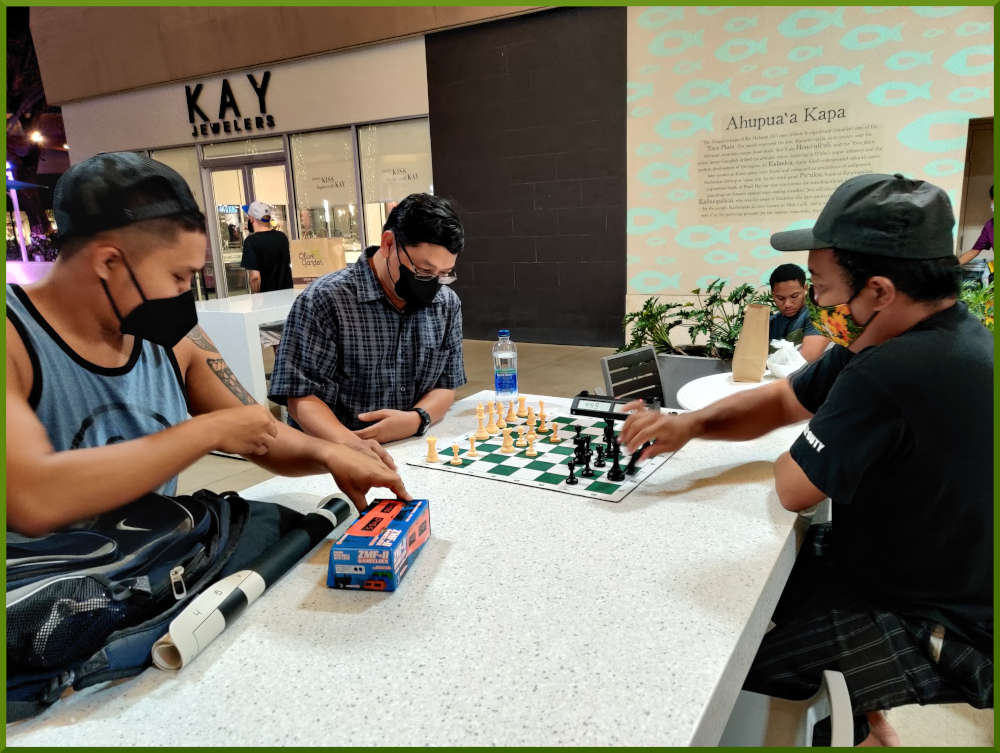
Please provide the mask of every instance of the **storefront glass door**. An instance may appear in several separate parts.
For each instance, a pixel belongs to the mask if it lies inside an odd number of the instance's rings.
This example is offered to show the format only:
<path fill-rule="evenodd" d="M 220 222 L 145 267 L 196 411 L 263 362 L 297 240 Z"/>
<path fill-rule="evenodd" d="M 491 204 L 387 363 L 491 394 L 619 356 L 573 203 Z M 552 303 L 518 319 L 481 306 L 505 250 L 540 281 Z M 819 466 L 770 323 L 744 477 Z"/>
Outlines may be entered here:
<path fill-rule="evenodd" d="M 251 201 L 260 200 L 272 206 L 272 227 L 288 233 L 288 205 L 285 163 L 246 166 L 209 170 L 214 209 L 210 222 L 213 243 L 218 248 L 225 277 L 225 285 L 228 296 L 249 294 L 249 281 L 247 271 L 241 266 L 244 239 L 249 235 L 248 216 L 244 209 Z"/>

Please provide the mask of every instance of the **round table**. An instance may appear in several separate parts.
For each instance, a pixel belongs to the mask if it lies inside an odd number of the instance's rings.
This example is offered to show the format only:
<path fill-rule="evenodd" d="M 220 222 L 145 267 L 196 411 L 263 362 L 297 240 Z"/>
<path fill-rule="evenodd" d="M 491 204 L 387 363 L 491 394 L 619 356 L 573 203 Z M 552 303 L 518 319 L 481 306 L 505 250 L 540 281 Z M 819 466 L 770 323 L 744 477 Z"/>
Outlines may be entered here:
<path fill-rule="evenodd" d="M 684 408 L 688 410 L 697 410 L 732 394 L 774 382 L 776 378 L 766 371 L 761 382 L 734 382 L 731 372 L 710 375 L 693 380 L 682 386 L 677 393 L 677 402 Z"/>

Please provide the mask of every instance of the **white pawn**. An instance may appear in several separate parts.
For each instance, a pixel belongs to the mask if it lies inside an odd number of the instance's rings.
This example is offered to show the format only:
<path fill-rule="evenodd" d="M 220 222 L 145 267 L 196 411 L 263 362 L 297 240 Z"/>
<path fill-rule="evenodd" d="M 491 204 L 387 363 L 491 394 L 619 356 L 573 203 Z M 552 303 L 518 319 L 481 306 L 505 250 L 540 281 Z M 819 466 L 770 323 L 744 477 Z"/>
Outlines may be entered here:
<path fill-rule="evenodd" d="M 452 465 L 463 465 L 459 455 L 459 445 L 455 442 L 452 446 L 452 459 L 448 462 Z"/>
<path fill-rule="evenodd" d="M 426 439 L 428 447 L 426 461 L 430 463 L 435 463 L 440 462 L 440 458 L 437 452 L 436 447 L 437 437 L 431 436 Z"/>
<path fill-rule="evenodd" d="M 526 427 L 522 424 L 517 427 L 518 434 L 518 438 L 515 444 L 518 447 L 525 447 L 528 445 L 525 439 Z"/>
<path fill-rule="evenodd" d="M 479 453 L 475 447 L 475 443 L 476 437 L 470 437 L 469 440 L 470 447 L 467 456 L 473 458 L 478 457 Z"/>

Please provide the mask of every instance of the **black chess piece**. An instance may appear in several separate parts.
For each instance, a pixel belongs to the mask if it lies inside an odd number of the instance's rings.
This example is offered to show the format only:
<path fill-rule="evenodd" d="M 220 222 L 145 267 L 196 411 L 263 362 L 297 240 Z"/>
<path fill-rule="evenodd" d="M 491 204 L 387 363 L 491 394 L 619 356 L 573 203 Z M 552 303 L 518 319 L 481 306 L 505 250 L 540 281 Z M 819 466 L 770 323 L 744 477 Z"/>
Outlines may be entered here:
<path fill-rule="evenodd" d="M 615 482 L 619 482 L 625 480 L 625 474 L 619 463 L 619 452 L 617 444 L 615 444 L 612 451 L 613 459 L 613 464 L 607 475 L 608 480 Z"/>
<path fill-rule="evenodd" d="M 580 425 L 576 425 L 574 426 L 575 432 L 575 436 L 574 441 L 576 441 L 580 440 L 582 431 L 582 426 Z"/>
<path fill-rule="evenodd" d="M 625 470 L 625 475 L 634 475 L 637 470 L 637 464 L 641 453 L 649 447 L 652 443 L 652 441 L 648 441 L 633 453 Z"/>
<path fill-rule="evenodd" d="M 597 454 L 597 458 L 594 463 L 594 467 L 601 468 L 605 467 L 606 465 L 604 458 L 605 449 L 602 445 L 597 445 L 596 450 Z"/>
<path fill-rule="evenodd" d="M 590 465 L 592 454 L 589 450 L 585 456 L 585 464 L 583 469 L 581 472 L 581 476 L 587 478 L 592 478 L 597 474 L 592 470 Z"/>
<path fill-rule="evenodd" d="M 571 460 L 567 465 L 569 472 L 569 474 L 564 482 L 568 485 L 576 485 L 578 482 L 578 480 L 574 474 L 575 467 L 575 463 Z"/>
<path fill-rule="evenodd" d="M 604 430 L 603 437 L 606 445 L 610 446 L 615 441 L 616 437 L 614 429 L 614 422 L 613 420 L 606 423 Z"/>

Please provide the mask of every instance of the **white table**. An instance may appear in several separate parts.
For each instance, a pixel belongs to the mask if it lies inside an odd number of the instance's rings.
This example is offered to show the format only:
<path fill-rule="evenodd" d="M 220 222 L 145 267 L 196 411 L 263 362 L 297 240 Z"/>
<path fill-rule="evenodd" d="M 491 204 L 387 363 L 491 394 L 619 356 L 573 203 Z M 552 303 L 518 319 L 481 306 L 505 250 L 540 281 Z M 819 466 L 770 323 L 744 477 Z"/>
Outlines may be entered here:
<path fill-rule="evenodd" d="M 677 393 L 677 401 L 680 406 L 688 410 L 698 410 L 725 397 L 742 391 L 756 388 L 777 380 L 767 371 L 761 382 L 737 382 L 733 380 L 731 371 L 702 377 L 691 381 L 681 387 Z"/>
<path fill-rule="evenodd" d="M 250 608 L 187 668 L 174 675 L 151 669 L 131 681 L 70 696 L 39 718 L 7 728 L 7 743 L 14 746 L 147 745 L 600 745 L 716 745 L 795 557 L 797 517 L 780 507 L 773 489 L 772 461 L 793 441 L 794 429 L 742 444 L 694 440 L 619 504 L 401 464 L 410 492 L 431 499 L 432 536 L 395 594 L 332 590 L 325 585 L 329 544 L 321 545 Z M 334 488 L 328 477 L 275 478 L 245 491 L 244 496 L 309 509 Z M 459 402 L 433 433 L 444 439 L 475 425 L 475 402 L 493 395 L 483 391 Z M 391 447 L 397 461 L 426 452 L 422 439 L 411 439 Z M 569 408 L 566 399 L 545 397 L 549 411 Z"/>
<path fill-rule="evenodd" d="M 262 325 L 283 322 L 301 289 L 288 289 L 219 299 L 202 300 L 196 303 L 199 324 L 213 341 L 239 381 L 259 403 L 266 404 L 267 392 L 264 363 L 259 330 Z"/>

